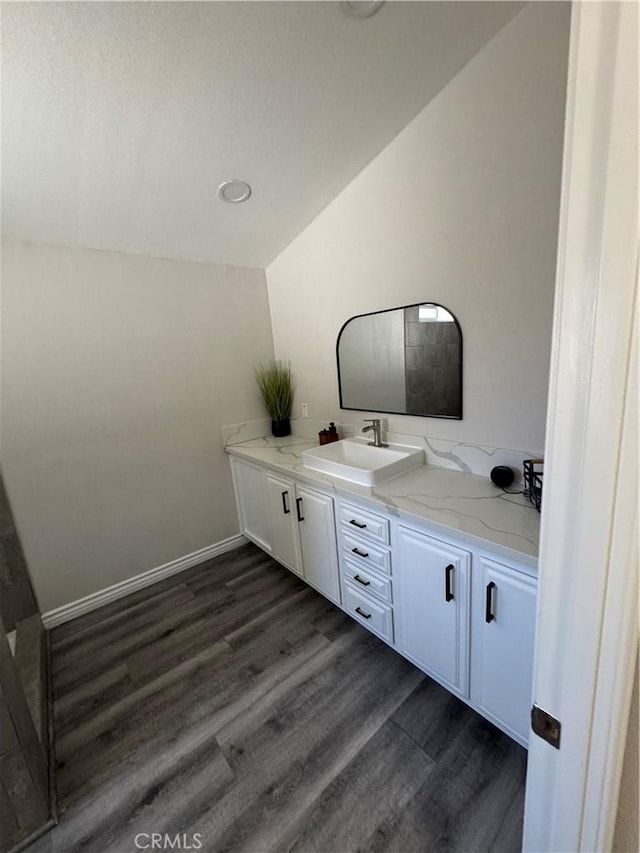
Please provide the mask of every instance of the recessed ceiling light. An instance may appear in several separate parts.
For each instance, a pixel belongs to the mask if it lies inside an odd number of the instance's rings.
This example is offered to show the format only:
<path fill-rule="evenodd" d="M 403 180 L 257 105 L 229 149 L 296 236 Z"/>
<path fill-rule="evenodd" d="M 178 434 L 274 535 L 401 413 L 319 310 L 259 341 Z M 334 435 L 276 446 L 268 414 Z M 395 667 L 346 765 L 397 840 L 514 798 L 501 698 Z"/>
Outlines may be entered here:
<path fill-rule="evenodd" d="M 233 179 L 220 184 L 217 191 L 219 199 L 228 203 L 240 203 L 244 202 L 251 196 L 252 190 L 249 184 L 240 180 Z"/>
<path fill-rule="evenodd" d="M 341 4 L 347 13 L 355 17 L 362 18 L 366 18 L 371 16 L 379 10 L 383 4 L 384 0 L 344 0 Z"/>

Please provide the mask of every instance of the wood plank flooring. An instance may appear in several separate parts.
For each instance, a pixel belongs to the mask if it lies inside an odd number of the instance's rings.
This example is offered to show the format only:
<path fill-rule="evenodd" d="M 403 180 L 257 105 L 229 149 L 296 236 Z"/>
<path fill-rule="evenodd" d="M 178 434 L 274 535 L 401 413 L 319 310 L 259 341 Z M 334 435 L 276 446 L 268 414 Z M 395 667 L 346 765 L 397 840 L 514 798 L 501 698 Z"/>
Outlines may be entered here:
<path fill-rule="evenodd" d="M 151 833 L 167 834 L 175 849 L 262 853 L 346 853 L 350 851 L 390 851 L 424 853 L 432 851 L 520 851 L 526 755 L 524 750 L 254 546 L 248 545 L 57 628 L 51 638 L 60 824 L 30 848 L 31 853 L 132 853 L 151 841 Z"/>

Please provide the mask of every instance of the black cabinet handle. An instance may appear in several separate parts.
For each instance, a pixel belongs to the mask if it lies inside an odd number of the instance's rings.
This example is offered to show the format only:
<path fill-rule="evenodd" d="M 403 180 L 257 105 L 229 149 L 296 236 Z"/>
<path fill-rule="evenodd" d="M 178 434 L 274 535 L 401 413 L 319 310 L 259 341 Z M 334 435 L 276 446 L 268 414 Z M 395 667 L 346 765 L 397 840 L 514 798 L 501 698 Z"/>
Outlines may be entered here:
<path fill-rule="evenodd" d="M 366 619 L 370 619 L 371 618 L 371 614 L 367 614 L 358 607 L 356 607 L 356 612 Z"/>
<path fill-rule="evenodd" d="M 364 523 L 360 523 L 354 519 L 351 519 L 349 523 L 354 526 L 355 526 L 360 529 L 364 529 L 368 526 Z"/>
<path fill-rule="evenodd" d="M 445 598 L 446 602 L 454 601 L 454 595 L 452 589 L 452 577 L 455 569 L 453 564 L 448 564 L 445 569 Z"/>
<path fill-rule="evenodd" d="M 352 548 L 352 552 L 359 556 L 363 558 L 368 558 L 369 554 L 366 552 L 360 551 L 357 547 L 353 547 L 355 548 Z"/>
<path fill-rule="evenodd" d="M 370 581 L 364 580 L 357 574 L 354 576 L 354 580 L 364 586 L 368 586 L 370 585 Z"/>
<path fill-rule="evenodd" d="M 485 619 L 486 623 L 489 623 L 495 619 L 495 615 L 492 611 L 492 607 L 493 591 L 496 587 L 496 584 L 493 582 L 489 582 L 486 587 L 485 615 Z"/>
<path fill-rule="evenodd" d="M 296 500 L 296 504 L 297 520 L 300 522 L 304 520 L 304 517 L 301 512 L 302 499 L 303 498 L 299 497 Z"/>
<path fill-rule="evenodd" d="M 288 491 L 287 492 L 286 490 L 281 493 L 283 509 L 283 513 L 285 514 L 289 514 L 290 512 L 287 501 Z"/>

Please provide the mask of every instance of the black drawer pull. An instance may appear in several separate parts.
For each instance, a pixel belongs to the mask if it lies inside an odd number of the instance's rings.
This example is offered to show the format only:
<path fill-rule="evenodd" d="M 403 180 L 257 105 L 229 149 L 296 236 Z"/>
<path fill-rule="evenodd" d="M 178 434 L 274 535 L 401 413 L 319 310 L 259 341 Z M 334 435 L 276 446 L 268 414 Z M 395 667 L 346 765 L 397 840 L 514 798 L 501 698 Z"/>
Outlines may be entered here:
<path fill-rule="evenodd" d="M 448 602 L 454 600 L 454 595 L 452 589 L 452 576 L 455 569 L 453 564 L 449 564 L 445 569 L 445 601 Z"/>
<path fill-rule="evenodd" d="M 495 615 L 492 611 L 492 606 L 493 590 L 496 589 L 496 584 L 493 582 L 489 582 L 486 587 L 485 617 L 486 623 L 489 623 L 495 619 Z"/>
<path fill-rule="evenodd" d="M 369 556 L 368 552 L 364 552 L 360 551 L 357 547 L 353 547 L 355 548 L 352 548 L 352 552 L 359 556 L 363 558 L 368 558 Z"/>
<path fill-rule="evenodd" d="M 289 514 L 290 512 L 290 508 L 289 510 L 287 499 L 288 493 L 287 489 L 281 493 L 283 509 L 283 514 Z"/>
<path fill-rule="evenodd" d="M 302 499 L 303 498 L 299 497 L 296 500 L 296 504 L 297 520 L 300 522 L 304 520 L 304 517 L 301 512 Z"/>
<path fill-rule="evenodd" d="M 351 519 L 349 523 L 354 526 L 355 526 L 360 529 L 364 529 L 368 526 L 366 524 L 362 523 L 359 522 L 354 519 Z"/>
<path fill-rule="evenodd" d="M 371 582 L 367 580 L 363 580 L 357 573 L 354 577 L 354 580 L 364 586 L 369 586 Z"/>
<path fill-rule="evenodd" d="M 356 612 L 364 618 L 366 619 L 370 619 L 371 618 L 371 614 L 367 614 L 358 607 L 356 607 Z"/>

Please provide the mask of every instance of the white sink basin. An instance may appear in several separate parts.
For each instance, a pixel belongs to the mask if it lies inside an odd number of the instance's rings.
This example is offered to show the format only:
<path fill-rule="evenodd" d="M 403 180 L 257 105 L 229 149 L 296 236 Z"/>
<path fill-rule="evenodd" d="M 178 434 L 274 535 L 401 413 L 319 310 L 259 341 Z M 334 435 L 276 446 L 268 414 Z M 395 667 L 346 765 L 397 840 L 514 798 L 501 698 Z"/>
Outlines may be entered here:
<path fill-rule="evenodd" d="M 379 448 L 369 445 L 366 439 L 348 438 L 302 452 L 304 466 L 314 470 L 366 486 L 372 486 L 423 464 L 425 459 L 423 450 L 405 446 L 392 444 L 384 448 Z"/>

